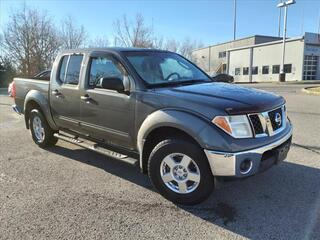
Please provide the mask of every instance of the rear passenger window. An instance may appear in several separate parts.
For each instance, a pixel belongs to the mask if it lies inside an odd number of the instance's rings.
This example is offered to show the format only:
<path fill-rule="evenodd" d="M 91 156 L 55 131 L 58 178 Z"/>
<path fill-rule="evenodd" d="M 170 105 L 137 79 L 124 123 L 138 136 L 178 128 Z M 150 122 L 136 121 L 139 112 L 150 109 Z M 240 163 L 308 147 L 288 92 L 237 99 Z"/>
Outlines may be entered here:
<path fill-rule="evenodd" d="M 76 55 L 74 56 L 70 56 L 70 58 L 67 69 L 66 77 L 64 82 L 68 84 L 72 84 L 77 85 L 79 82 L 79 78 L 81 66 L 82 61 L 83 57 L 82 55 Z"/>
<path fill-rule="evenodd" d="M 83 59 L 83 55 L 74 55 L 70 56 L 64 56 L 62 59 L 59 72 L 59 79 L 62 83 L 66 84 L 70 84 L 77 85 L 79 82 L 79 78 L 82 60 Z"/>
<path fill-rule="evenodd" d="M 66 69 L 68 61 L 69 56 L 64 56 L 62 59 L 61 66 L 60 64 L 59 80 L 64 83 L 65 81 L 65 77 Z"/>

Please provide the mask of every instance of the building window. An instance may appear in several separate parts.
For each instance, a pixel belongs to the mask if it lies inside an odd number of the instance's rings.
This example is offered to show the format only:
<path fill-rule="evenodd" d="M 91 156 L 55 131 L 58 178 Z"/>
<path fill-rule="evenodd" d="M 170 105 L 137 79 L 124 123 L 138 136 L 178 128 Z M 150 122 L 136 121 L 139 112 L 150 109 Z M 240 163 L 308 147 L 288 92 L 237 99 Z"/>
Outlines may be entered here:
<path fill-rule="evenodd" d="M 275 74 L 279 74 L 280 72 L 280 65 L 273 65 L 272 69 L 272 73 Z"/>
<path fill-rule="evenodd" d="M 219 52 L 219 58 L 225 58 L 226 56 L 226 51 L 221 51 L 223 52 Z"/>
<path fill-rule="evenodd" d="M 285 64 L 284 67 L 284 72 L 287 73 L 291 73 L 292 71 L 292 64 Z"/>
<path fill-rule="evenodd" d="M 252 67 L 252 75 L 257 75 L 258 73 L 258 67 L 256 66 L 254 67 Z"/>
<path fill-rule="evenodd" d="M 262 69 L 262 74 L 269 74 L 269 66 L 263 66 Z"/>
<path fill-rule="evenodd" d="M 243 67 L 243 75 L 248 75 L 249 73 L 249 67 Z"/>
<path fill-rule="evenodd" d="M 240 75 L 241 70 L 239 69 L 241 68 L 235 68 L 235 75 Z"/>

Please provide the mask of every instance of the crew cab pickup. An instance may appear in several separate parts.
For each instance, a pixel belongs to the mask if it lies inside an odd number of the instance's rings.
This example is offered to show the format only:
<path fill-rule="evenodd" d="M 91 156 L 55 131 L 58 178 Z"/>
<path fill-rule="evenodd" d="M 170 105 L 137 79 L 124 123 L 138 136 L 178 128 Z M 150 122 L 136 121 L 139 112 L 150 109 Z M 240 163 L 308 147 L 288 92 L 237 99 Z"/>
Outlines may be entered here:
<path fill-rule="evenodd" d="M 24 114 L 26 128 L 31 130 L 33 141 L 42 148 L 56 144 L 58 139 L 66 141 L 130 164 L 138 164 L 144 174 L 148 174 L 154 186 L 165 198 L 180 204 L 196 204 L 207 198 L 215 186 L 214 182 L 226 177 L 242 178 L 254 175 L 284 160 L 290 148 L 292 135 L 292 126 L 287 116 L 284 98 L 264 91 L 246 88 L 234 84 L 220 83 L 216 82 L 194 64 L 176 53 L 161 50 L 126 48 L 105 48 L 103 49 L 80 49 L 63 51 L 56 58 L 51 70 L 50 81 L 15 78 L 12 87 L 12 94 L 15 100 L 14 110 L 20 114 Z"/>

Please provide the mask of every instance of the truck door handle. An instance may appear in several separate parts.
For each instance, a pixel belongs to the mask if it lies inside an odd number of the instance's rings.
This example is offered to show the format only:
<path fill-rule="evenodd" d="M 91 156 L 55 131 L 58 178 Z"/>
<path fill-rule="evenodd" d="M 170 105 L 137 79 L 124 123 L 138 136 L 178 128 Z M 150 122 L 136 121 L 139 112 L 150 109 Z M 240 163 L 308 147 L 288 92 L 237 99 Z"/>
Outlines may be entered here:
<path fill-rule="evenodd" d="M 84 102 L 89 103 L 90 101 L 91 100 L 92 100 L 89 96 L 88 94 L 85 95 L 80 97 L 82 101 L 86 101 Z"/>
<path fill-rule="evenodd" d="M 56 96 L 58 98 L 63 95 L 56 89 L 52 91 L 52 95 Z"/>

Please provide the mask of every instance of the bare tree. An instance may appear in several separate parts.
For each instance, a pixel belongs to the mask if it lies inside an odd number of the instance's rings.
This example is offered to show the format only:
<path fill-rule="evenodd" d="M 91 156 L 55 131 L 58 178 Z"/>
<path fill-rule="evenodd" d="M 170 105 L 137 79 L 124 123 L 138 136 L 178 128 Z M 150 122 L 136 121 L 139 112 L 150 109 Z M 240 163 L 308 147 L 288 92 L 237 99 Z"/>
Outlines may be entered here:
<path fill-rule="evenodd" d="M 193 50 L 201 47 L 202 45 L 203 44 L 194 40 L 190 40 L 190 38 L 185 38 L 183 41 L 179 42 L 178 40 L 172 39 L 167 39 L 164 43 L 162 48 L 161 49 L 170 51 L 178 53 L 191 60 L 192 60 L 192 52 Z"/>
<path fill-rule="evenodd" d="M 163 37 L 158 37 L 154 36 L 153 39 L 153 41 L 152 48 L 159 49 L 164 49 L 164 47 L 165 41 Z"/>
<path fill-rule="evenodd" d="M 190 40 L 189 38 L 185 38 L 184 41 L 181 42 L 178 49 L 178 53 L 191 60 L 192 60 L 192 51 L 195 49 L 199 48 L 203 46 L 203 44 L 194 40 Z"/>
<path fill-rule="evenodd" d="M 94 39 L 89 42 L 88 47 L 93 47 L 102 48 L 109 47 L 110 45 L 109 39 L 105 36 L 98 36 L 94 38 Z"/>
<path fill-rule="evenodd" d="M 196 41 L 191 40 L 187 38 L 181 42 L 174 39 L 169 39 L 165 40 L 161 37 L 156 36 L 154 33 L 153 27 L 146 24 L 144 19 L 141 14 L 137 14 L 134 21 L 129 21 L 125 15 L 121 18 L 116 20 L 114 23 L 115 33 L 114 44 L 117 45 L 127 47 L 134 47 L 155 48 L 167 50 L 179 53 L 187 58 L 191 59 L 191 54 L 194 49 L 198 48 L 202 45 Z"/>
<path fill-rule="evenodd" d="M 11 60 L 13 64 L 23 76 L 31 76 L 40 71 L 50 67 L 52 61 L 55 56 L 59 46 L 59 42 L 55 28 L 50 18 L 47 17 L 45 13 L 41 13 L 37 10 L 24 7 L 24 8 L 10 16 L 10 20 L 5 27 L 3 34 L 3 40 L 1 43 L 1 47 L 4 51 L 4 55 L 8 56 Z"/>
<path fill-rule="evenodd" d="M 174 52 L 177 52 L 178 54 L 179 50 L 180 44 L 177 40 L 173 39 L 168 39 L 165 43 L 163 48 L 162 49 Z"/>
<path fill-rule="evenodd" d="M 142 15 L 141 14 L 137 14 L 134 22 L 129 22 L 125 14 L 121 19 L 117 19 L 114 23 L 115 33 L 115 37 L 114 41 L 115 45 L 127 47 L 141 47 L 150 48 L 154 46 L 154 42 L 153 29 L 151 26 L 147 26 Z"/>
<path fill-rule="evenodd" d="M 71 16 L 69 16 L 62 22 L 60 34 L 59 33 L 62 46 L 63 49 L 72 49 L 81 47 L 84 44 L 87 37 L 86 31 L 82 25 L 78 27 L 75 23 Z"/>

